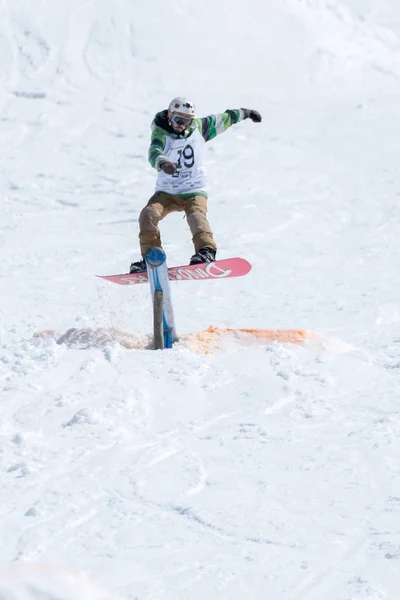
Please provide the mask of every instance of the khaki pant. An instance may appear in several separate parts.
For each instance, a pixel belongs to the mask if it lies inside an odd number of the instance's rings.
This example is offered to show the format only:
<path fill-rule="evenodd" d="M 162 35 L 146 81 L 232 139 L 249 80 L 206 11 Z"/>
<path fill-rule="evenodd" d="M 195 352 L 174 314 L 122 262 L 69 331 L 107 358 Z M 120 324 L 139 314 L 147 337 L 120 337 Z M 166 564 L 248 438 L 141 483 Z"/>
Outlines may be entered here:
<path fill-rule="evenodd" d="M 139 235 L 142 256 L 144 257 L 147 250 L 152 247 L 161 247 L 161 241 L 158 223 L 170 213 L 178 211 L 180 212 L 185 211 L 187 219 L 192 235 L 192 239 L 196 252 L 205 247 L 209 247 L 216 250 L 216 245 L 214 241 L 210 226 L 207 219 L 207 200 L 204 196 L 195 195 L 185 198 L 164 193 L 165 192 L 156 192 L 150 199 L 145 208 L 141 211 L 139 219 L 140 230 Z"/>

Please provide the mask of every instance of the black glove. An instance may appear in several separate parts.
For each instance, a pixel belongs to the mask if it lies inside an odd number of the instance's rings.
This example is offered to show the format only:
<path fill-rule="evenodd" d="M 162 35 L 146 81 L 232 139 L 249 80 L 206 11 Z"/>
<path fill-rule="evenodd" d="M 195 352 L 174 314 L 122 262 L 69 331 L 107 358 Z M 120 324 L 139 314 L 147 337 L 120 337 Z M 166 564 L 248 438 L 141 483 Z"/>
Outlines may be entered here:
<path fill-rule="evenodd" d="M 245 109 L 247 112 L 247 116 L 254 122 L 258 123 L 262 121 L 262 117 L 260 113 L 257 111 L 253 109 Z"/>
<path fill-rule="evenodd" d="M 161 169 L 167 174 L 171 175 L 175 173 L 177 169 L 177 167 L 175 163 L 169 161 L 165 161 L 161 163 L 160 168 Z"/>

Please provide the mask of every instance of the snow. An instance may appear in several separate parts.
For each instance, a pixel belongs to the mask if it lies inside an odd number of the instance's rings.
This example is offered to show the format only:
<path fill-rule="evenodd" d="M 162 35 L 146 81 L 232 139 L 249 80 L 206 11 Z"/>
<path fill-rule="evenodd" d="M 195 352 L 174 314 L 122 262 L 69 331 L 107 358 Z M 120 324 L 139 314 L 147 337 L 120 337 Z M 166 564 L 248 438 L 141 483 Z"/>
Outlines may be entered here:
<path fill-rule="evenodd" d="M 87 574 L 82 572 L 73 572 L 53 565 L 47 566 L 33 564 L 28 565 L 22 564 L 5 565 L 0 567 L 0 598 L 8 600 L 44 600 L 67 600 L 71 598 L 78 600 L 109 600 L 110 597 L 93 584 Z"/>
<path fill-rule="evenodd" d="M 214 596 L 221 600 L 397 600 L 400 586 L 400 407 L 400 350 L 398 289 L 400 198 L 399 157 L 400 25 L 398 0 L 302 0 L 229 2 L 85 0 L 2 0 L 0 16 L 0 203 L 0 448 L 2 479 L 0 490 L 0 598 L 6 600 L 104 600 L 204 600 Z M 154 187 L 155 173 L 146 161 L 152 115 L 180 93 L 193 98 L 200 116 L 242 106 L 261 111 L 263 123 L 242 122 L 208 145 L 207 163 L 210 186 L 209 215 L 221 257 L 243 256 L 254 266 L 246 278 L 171 284 L 179 342 L 169 351 L 151 351 L 151 302 L 147 286 L 121 288 L 93 276 L 123 272 L 138 255 L 137 218 Z M 169 266 L 185 262 L 193 254 L 189 231 L 181 215 L 171 215 L 161 226 Z M 305 342 L 295 344 L 229 332 L 225 328 L 306 330 Z"/>

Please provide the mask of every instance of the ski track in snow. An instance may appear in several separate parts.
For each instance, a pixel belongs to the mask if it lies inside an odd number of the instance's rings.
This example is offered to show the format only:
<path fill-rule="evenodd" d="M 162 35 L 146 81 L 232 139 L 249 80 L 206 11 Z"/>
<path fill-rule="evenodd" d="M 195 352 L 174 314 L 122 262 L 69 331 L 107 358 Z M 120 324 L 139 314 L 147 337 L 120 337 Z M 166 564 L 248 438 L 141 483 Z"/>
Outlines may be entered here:
<path fill-rule="evenodd" d="M 17 600 L 35 599 L 35 585 L 54 600 L 107 597 L 60 566 L 89 572 L 99 584 L 121 599 L 201 600 L 217 594 L 219 599 L 264 600 L 396 600 L 400 581 L 399 482 L 399 353 L 397 296 L 399 179 L 398 175 L 400 32 L 396 3 L 329 2 L 322 0 L 250 1 L 245 12 L 237 0 L 229 10 L 208 0 L 198 5 L 181 0 L 170 6 L 158 0 L 149 7 L 121 0 L 40 1 L 34 12 L 28 0 L 3 0 L 0 19 L 1 279 L 0 320 L 0 457 L 2 466 L 0 560 L 11 565 L 0 570 L 0 585 Z M 254 267 L 247 277 L 223 282 L 182 283 L 171 286 L 180 341 L 171 351 L 152 352 L 150 302 L 147 288 L 123 290 L 96 280 L 93 273 L 121 272 L 137 254 L 137 216 L 153 190 L 154 175 L 146 159 L 151 118 L 177 92 L 194 97 L 201 115 L 241 106 L 253 106 L 264 114 L 262 126 L 243 122 L 210 144 L 207 155 L 210 184 L 209 216 L 218 239 L 220 256 L 246 256 Z M 205 330 L 211 323 L 221 327 L 302 328 L 317 332 L 319 342 L 294 345 L 226 338 L 213 354 L 196 353 L 187 333 Z M 186 222 L 174 214 L 161 227 L 169 264 L 179 263 L 193 252 Z M 185 23 L 177 36 L 167 36 L 170 22 Z"/>

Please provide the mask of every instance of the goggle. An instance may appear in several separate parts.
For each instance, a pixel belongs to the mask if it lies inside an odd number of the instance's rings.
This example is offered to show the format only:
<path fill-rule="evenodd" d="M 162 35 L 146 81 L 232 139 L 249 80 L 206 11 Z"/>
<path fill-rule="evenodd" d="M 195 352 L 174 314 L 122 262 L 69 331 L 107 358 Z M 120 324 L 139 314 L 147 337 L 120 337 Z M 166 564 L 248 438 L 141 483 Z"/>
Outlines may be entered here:
<path fill-rule="evenodd" d="M 192 117 L 188 116 L 185 116 L 178 113 L 176 113 L 171 115 L 171 122 L 179 126 L 188 126 L 192 121 Z"/>

